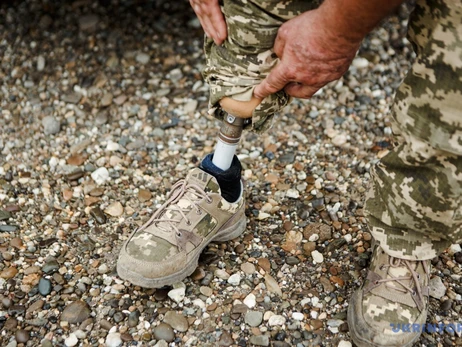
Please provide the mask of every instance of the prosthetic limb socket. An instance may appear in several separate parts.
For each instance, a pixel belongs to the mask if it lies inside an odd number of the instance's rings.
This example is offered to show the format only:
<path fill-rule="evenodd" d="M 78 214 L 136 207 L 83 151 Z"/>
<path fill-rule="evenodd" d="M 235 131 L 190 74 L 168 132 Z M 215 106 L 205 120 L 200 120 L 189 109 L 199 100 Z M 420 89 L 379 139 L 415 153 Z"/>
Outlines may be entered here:
<path fill-rule="evenodd" d="M 230 167 L 238 144 L 243 130 L 245 118 L 236 117 L 230 114 L 228 114 L 224 119 L 221 127 L 219 132 L 217 144 L 215 150 L 212 161 L 214 165 L 223 170 L 228 170 Z"/>

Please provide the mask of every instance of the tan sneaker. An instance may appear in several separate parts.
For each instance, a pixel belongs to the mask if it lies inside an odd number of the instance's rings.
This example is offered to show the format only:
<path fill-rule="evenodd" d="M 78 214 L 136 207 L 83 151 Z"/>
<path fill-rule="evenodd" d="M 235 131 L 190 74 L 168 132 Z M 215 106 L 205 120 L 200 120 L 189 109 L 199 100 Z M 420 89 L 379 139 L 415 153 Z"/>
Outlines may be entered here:
<path fill-rule="evenodd" d="M 374 249 L 368 274 L 362 288 L 354 293 L 350 301 L 348 309 L 348 322 L 350 334 L 353 341 L 358 347 L 368 346 L 381 347 L 411 347 L 419 337 L 426 321 L 429 291 L 428 286 L 429 281 L 430 261 L 412 261 L 395 258 L 385 253 L 381 247 L 377 245 Z"/>
<path fill-rule="evenodd" d="M 179 282 L 191 274 L 196 269 L 201 251 L 212 241 L 226 241 L 236 238 L 244 231 L 246 226 L 245 207 L 243 195 L 236 203 L 230 203 L 221 197 L 219 186 L 215 178 L 197 167 L 191 171 L 184 180 L 181 180 L 174 185 L 167 200 L 144 225 L 134 231 L 128 240 L 124 243 L 117 262 L 117 272 L 120 277 L 142 287 L 157 288 Z"/>

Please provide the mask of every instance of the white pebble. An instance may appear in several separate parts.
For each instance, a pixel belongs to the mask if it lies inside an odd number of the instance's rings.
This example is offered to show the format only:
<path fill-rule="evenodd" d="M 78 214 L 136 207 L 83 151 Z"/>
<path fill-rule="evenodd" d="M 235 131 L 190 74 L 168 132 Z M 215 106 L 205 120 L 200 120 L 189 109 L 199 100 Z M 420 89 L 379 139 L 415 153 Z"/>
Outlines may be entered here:
<path fill-rule="evenodd" d="M 309 237 L 309 241 L 311 242 L 315 242 L 319 240 L 319 235 L 317 234 L 313 234 Z"/>
<path fill-rule="evenodd" d="M 228 283 L 235 286 L 239 285 L 241 280 L 241 277 L 239 273 L 238 273 L 231 275 L 228 279 Z"/>
<path fill-rule="evenodd" d="M 359 57 L 358 57 L 353 60 L 352 65 L 357 68 L 364 68 L 368 67 L 369 63 L 369 61 L 367 59 Z"/>
<path fill-rule="evenodd" d="M 280 315 L 274 315 L 269 318 L 268 323 L 271 326 L 280 326 L 284 325 L 286 321 L 285 317 L 284 317 Z"/>
<path fill-rule="evenodd" d="M 73 346 L 77 345 L 78 341 L 78 340 L 75 334 L 73 333 L 71 333 L 65 340 L 65 345 L 69 347 L 73 347 Z"/>
<path fill-rule="evenodd" d="M 103 184 L 110 179 L 108 170 L 104 167 L 101 167 L 94 171 L 91 175 L 92 179 L 99 185 L 101 185 Z"/>
<path fill-rule="evenodd" d="M 343 340 L 342 339 L 338 345 L 338 347 L 352 347 L 352 346 L 351 342 Z"/>
<path fill-rule="evenodd" d="M 458 244 L 453 244 L 453 246 L 452 244 L 448 250 L 448 254 L 452 256 L 456 253 L 461 252 L 462 250 L 461 246 Z"/>
<path fill-rule="evenodd" d="M 350 243 L 352 240 L 352 236 L 351 234 L 347 234 L 343 236 L 344 238 L 347 242 L 348 243 Z"/>
<path fill-rule="evenodd" d="M 288 189 L 286 193 L 286 196 L 289 198 L 298 199 L 300 195 L 298 191 L 294 189 Z"/>
<path fill-rule="evenodd" d="M 118 347 L 122 345 L 122 341 L 121 338 L 120 333 L 118 333 L 112 332 L 114 333 L 109 333 L 106 338 L 106 347 Z"/>
<path fill-rule="evenodd" d="M 251 293 L 247 295 L 243 302 L 247 307 L 252 308 L 256 306 L 256 298 L 254 294 Z"/>
<path fill-rule="evenodd" d="M 106 148 L 107 151 L 118 151 L 120 146 L 119 145 L 118 143 L 112 141 L 108 141 Z"/>
<path fill-rule="evenodd" d="M 319 251 L 315 250 L 311 252 L 311 256 L 312 256 L 314 262 L 317 263 L 322 263 L 324 260 L 323 256 Z"/>
<path fill-rule="evenodd" d="M 304 314 L 300 312 L 293 312 L 292 315 L 292 317 L 294 320 L 301 321 L 304 319 Z"/>
<path fill-rule="evenodd" d="M 179 287 L 181 288 L 176 288 L 171 290 L 168 292 L 168 296 L 174 301 L 178 303 L 179 303 L 184 300 L 185 296 L 185 288 L 183 287 Z"/>

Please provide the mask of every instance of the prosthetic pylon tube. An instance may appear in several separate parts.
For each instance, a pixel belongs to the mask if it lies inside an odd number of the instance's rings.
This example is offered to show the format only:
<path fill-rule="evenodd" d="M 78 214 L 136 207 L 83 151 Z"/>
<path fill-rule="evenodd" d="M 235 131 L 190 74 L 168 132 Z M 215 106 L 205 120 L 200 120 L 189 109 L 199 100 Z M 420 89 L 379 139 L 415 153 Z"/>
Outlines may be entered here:
<path fill-rule="evenodd" d="M 214 156 L 212 161 L 214 165 L 223 170 L 227 170 L 231 165 L 235 152 L 243 130 L 245 119 L 243 118 L 235 117 L 229 114 L 223 119 L 223 122 L 219 132 L 217 144 L 215 150 Z"/>

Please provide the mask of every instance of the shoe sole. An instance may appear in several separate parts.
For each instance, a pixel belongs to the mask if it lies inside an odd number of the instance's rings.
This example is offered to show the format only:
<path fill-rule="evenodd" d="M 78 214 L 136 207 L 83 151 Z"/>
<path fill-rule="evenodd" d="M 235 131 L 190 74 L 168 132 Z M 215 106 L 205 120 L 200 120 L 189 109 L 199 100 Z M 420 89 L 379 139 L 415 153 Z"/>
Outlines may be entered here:
<path fill-rule="evenodd" d="M 134 272 L 120 264 L 117 264 L 117 273 L 122 279 L 130 281 L 133 284 L 145 288 L 160 288 L 180 282 L 193 273 L 198 266 L 198 261 L 201 254 L 205 247 L 212 242 L 222 242 L 234 239 L 240 236 L 246 230 L 246 218 L 243 213 L 237 222 L 227 227 L 228 224 L 232 223 L 235 216 L 231 217 L 211 239 L 203 244 L 197 251 L 189 263 L 180 271 L 170 275 L 153 279 L 154 278 L 147 278 L 142 276 L 138 273 Z"/>
<path fill-rule="evenodd" d="M 366 325 L 366 324 L 360 315 L 356 310 L 361 305 L 362 299 L 360 293 L 356 292 L 351 297 L 349 304 L 347 315 L 347 321 L 348 323 L 350 336 L 352 340 L 357 347 L 412 347 L 420 337 L 420 334 L 407 343 L 403 343 L 397 342 L 394 344 L 377 344 L 366 338 L 361 337 L 358 331 L 361 325 Z M 359 320 L 358 317 L 361 317 Z"/>

